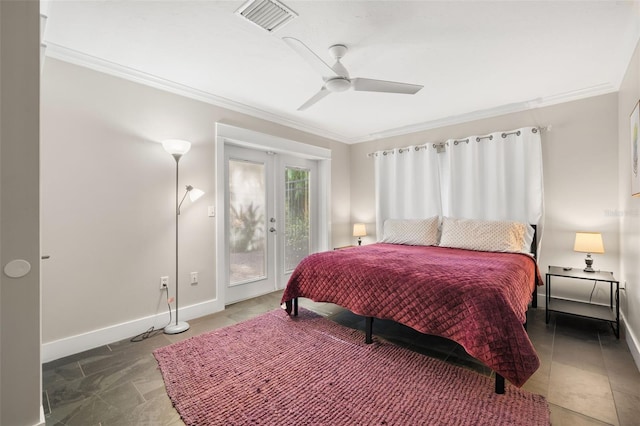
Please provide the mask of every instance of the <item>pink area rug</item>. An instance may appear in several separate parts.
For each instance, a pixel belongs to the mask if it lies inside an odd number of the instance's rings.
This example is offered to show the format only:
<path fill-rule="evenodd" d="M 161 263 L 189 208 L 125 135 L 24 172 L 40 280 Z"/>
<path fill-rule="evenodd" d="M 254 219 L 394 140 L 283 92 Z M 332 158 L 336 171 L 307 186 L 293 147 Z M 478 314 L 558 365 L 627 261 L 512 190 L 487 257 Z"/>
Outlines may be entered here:
<path fill-rule="evenodd" d="M 290 317 L 280 309 L 244 322 L 185 340 L 156 350 L 154 354 L 160 366 L 168 395 L 185 423 L 189 425 L 473 425 L 550 425 L 548 404 L 544 398 L 507 384 L 505 395 L 495 395 L 493 379 L 408 350 L 379 339 L 370 345 L 364 344 L 364 333 L 337 324 L 301 308 L 299 317 Z"/>

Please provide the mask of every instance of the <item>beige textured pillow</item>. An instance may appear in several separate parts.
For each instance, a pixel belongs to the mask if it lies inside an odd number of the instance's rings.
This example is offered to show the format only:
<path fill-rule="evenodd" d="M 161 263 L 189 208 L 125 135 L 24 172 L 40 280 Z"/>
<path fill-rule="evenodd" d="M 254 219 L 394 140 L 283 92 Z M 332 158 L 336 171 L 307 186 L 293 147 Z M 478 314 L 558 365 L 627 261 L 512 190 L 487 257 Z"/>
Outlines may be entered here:
<path fill-rule="evenodd" d="M 458 248 L 471 250 L 501 252 L 513 252 L 528 253 L 530 242 L 528 235 L 532 230 L 530 226 L 523 223 L 508 221 L 490 221 L 467 219 L 459 219 L 444 217 L 442 225 L 442 233 L 439 245 L 443 247 Z"/>
<path fill-rule="evenodd" d="M 438 245 L 438 232 L 439 218 L 437 216 L 427 219 L 386 219 L 383 226 L 383 238 L 381 242 L 386 243 L 410 245 L 418 245 L 429 246 Z"/>

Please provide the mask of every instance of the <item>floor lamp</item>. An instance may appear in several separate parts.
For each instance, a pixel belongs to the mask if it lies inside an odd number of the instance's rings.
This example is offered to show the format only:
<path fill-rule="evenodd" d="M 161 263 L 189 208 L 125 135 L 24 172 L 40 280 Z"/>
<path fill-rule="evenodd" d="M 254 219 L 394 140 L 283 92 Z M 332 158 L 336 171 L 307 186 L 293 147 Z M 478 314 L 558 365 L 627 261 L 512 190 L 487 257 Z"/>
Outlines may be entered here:
<path fill-rule="evenodd" d="M 178 303 L 179 283 L 178 266 L 179 252 L 178 248 L 179 238 L 179 222 L 180 208 L 188 193 L 192 202 L 203 196 L 204 192 L 187 184 L 185 193 L 181 200 L 179 200 L 179 159 L 190 150 L 191 144 L 186 141 L 174 139 L 162 141 L 163 147 L 165 151 L 172 155 L 176 162 L 176 207 L 175 214 L 176 222 L 175 229 L 176 233 L 175 244 L 175 285 L 176 289 L 175 294 L 175 300 L 176 304 L 175 311 L 175 322 L 169 325 L 164 328 L 164 333 L 169 334 L 175 334 L 183 332 L 189 329 L 189 324 L 183 321 L 179 321 L 178 317 L 179 307 Z"/>

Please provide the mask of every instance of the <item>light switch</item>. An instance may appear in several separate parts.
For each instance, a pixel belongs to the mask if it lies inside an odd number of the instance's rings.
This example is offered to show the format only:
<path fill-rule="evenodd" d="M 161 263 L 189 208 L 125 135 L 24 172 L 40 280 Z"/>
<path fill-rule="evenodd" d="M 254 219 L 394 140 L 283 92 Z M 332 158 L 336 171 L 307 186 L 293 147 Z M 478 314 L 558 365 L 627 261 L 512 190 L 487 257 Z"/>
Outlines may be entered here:
<path fill-rule="evenodd" d="M 208 217 L 215 217 L 215 206 L 208 206 Z"/>

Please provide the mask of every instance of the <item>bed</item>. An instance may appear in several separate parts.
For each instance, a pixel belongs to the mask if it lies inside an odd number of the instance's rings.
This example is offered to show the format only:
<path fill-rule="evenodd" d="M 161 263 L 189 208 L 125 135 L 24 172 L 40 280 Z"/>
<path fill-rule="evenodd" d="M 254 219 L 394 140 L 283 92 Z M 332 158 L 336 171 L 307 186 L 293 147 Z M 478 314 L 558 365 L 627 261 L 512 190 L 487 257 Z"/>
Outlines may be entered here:
<path fill-rule="evenodd" d="M 423 333 L 445 337 L 462 345 L 466 351 L 496 372 L 496 393 L 504 393 L 504 378 L 520 388 L 541 364 L 526 331 L 526 316 L 529 303 L 535 301 L 536 286 L 543 284 L 534 256 L 522 252 L 484 251 L 485 239 L 496 239 L 496 229 L 493 223 L 473 221 L 471 229 L 466 222 L 464 232 L 453 237 L 447 233 L 458 229 L 443 221 L 441 238 L 438 233 L 439 224 L 428 232 L 438 234 L 435 245 L 433 236 L 419 241 L 431 243 L 422 245 L 398 243 L 398 238 L 388 238 L 386 221 L 384 242 L 363 246 L 312 254 L 304 259 L 294 271 L 281 298 L 289 314 L 297 314 L 297 298 L 304 297 L 317 302 L 332 302 L 366 318 L 366 341 L 370 344 L 374 318 L 394 320 Z M 535 249 L 535 235 L 531 240 L 522 235 L 516 245 Z M 414 231 L 404 233 L 404 237 L 415 238 Z M 469 242 L 469 228 L 474 236 Z"/>

